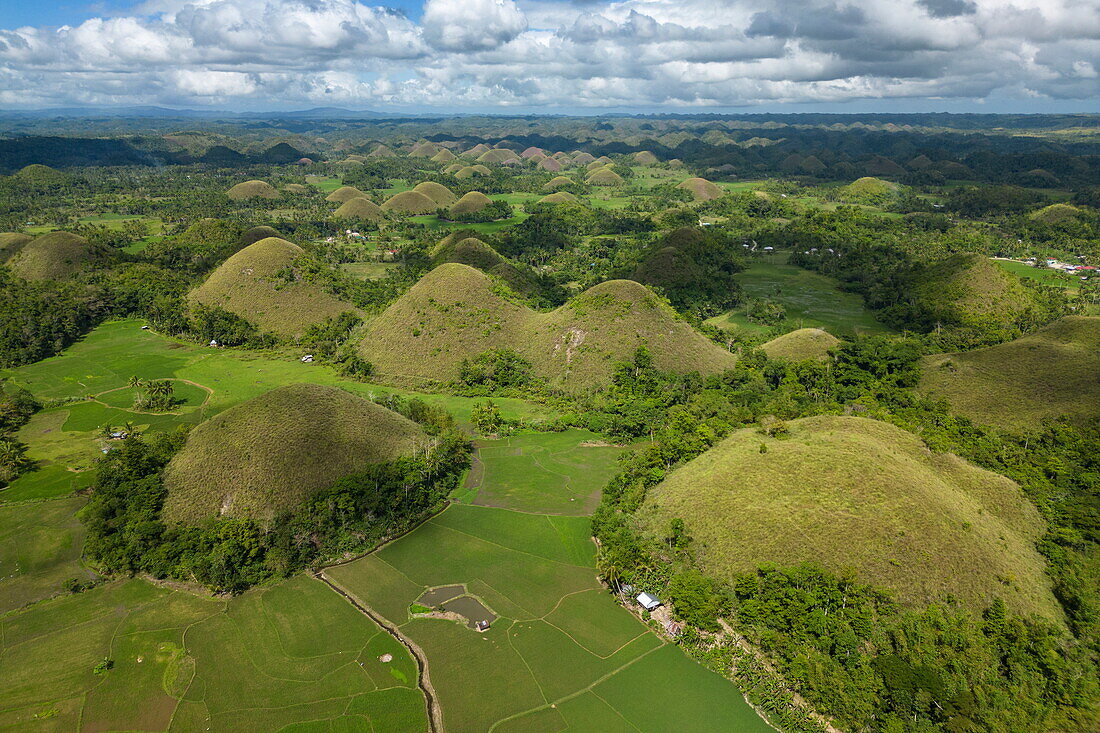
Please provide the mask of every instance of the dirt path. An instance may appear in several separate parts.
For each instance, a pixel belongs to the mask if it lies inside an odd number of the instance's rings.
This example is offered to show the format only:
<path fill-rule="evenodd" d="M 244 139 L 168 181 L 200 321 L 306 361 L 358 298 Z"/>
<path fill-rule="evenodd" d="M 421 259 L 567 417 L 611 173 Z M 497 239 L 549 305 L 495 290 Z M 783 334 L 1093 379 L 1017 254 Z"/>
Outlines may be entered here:
<path fill-rule="evenodd" d="M 425 696 L 428 710 L 429 733 L 444 733 L 442 710 L 438 702 L 438 697 L 430 680 L 427 656 L 423 650 L 414 642 L 401 633 L 399 629 L 389 621 L 375 612 L 353 595 L 326 576 L 323 569 L 314 574 L 316 578 L 322 581 L 406 647 L 416 660 L 418 668 L 418 684 Z"/>

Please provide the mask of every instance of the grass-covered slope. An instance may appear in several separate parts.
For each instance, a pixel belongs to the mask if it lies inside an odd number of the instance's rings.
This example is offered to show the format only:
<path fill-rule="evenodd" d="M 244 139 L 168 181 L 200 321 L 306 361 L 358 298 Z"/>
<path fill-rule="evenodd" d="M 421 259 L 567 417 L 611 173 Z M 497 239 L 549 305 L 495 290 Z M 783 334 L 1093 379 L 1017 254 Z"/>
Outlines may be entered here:
<path fill-rule="evenodd" d="M 760 347 L 769 357 L 797 361 L 809 359 L 827 359 L 829 350 L 837 346 L 841 341 L 821 328 L 802 328 L 782 335 L 765 343 Z"/>
<path fill-rule="evenodd" d="M 62 279 L 71 276 L 89 264 L 105 256 L 102 248 L 92 247 L 84 237 L 64 231 L 55 231 L 40 236 L 19 246 L 19 250 L 11 256 L 7 263 L 14 274 L 27 280 Z"/>
<path fill-rule="evenodd" d="M 396 194 L 384 202 L 381 206 L 382 211 L 413 215 L 430 213 L 435 211 L 440 206 L 427 196 L 417 191 L 410 190 Z"/>
<path fill-rule="evenodd" d="M 732 367 L 735 357 L 697 332 L 672 309 L 641 284 L 631 280 L 611 280 L 592 287 L 559 308 L 535 319 L 529 342 L 521 350 L 533 362 L 536 371 L 558 386 L 574 390 L 605 383 L 610 379 L 616 362 L 628 360 L 635 350 L 643 344 L 653 353 L 655 366 L 664 371 L 716 373 Z"/>
<path fill-rule="evenodd" d="M 349 310 L 355 310 L 353 306 L 328 293 L 318 284 L 301 279 L 294 267 L 296 261 L 304 252 L 300 247 L 286 240 L 272 237 L 256 242 L 236 253 L 214 271 L 190 296 L 191 302 L 224 308 L 255 324 L 262 330 L 286 336 L 300 335 L 310 326 Z"/>
<path fill-rule="evenodd" d="M 375 222 L 380 221 L 384 216 L 382 209 L 367 197 L 359 196 L 349 199 L 337 208 L 333 215 L 336 218 L 342 219 L 363 220 Z"/>
<path fill-rule="evenodd" d="M 683 519 L 699 563 L 707 572 L 727 578 L 769 562 L 785 565 L 811 561 L 837 573 L 852 568 L 860 580 L 890 589 L 900 601 L 918 604 L 951 596 L 979 608 L 998 596 L 1018 612 L 1060 617 L 1043 561 L 1033 545 L 1046 529 L 1043 521 L 1016 484 L 1002 476 L 980 469 L 951 454 L 934 454 L 914 435 L 889 424 L 864 418 L 825 416 L 792 421 L 787 439 L 764 438 L 755 428 L 743 429 L 676 471 L 650 492 L 640 517 L 655 532 L 664 532 L 673 516 Z"/>
<path fill-rule="evenodd" d="M 515 343 L 534 312 L 499 295 L 490 277 L 465 264 L 447 263 L 436 267 L 369 324 L 360 346 L 362 355 L 372 363 L 381 375 L 389 378 L 449 381 L 457 377 L 461 361 L 492 349 L 507 347 Z"/>
<path fill-rule="evenodd" d="M 194 523 L 213 516 L 250 517 L 266 523 L 281 513 L 293 510 L 314 492 L 373 463 L 390 461 L 409 453 L 428 439 L 418 425 L 387 409 L 335 387 L 310 384 L 295 384 L 277 388 L 229 409 L 198 425 L 190 434 L 183 449 L 172 459 L 165 471 L 166 498 L 164 510 L 165 521 Z"/>
<path fill-rule="evenodd" d="M 1071 316 L 1061 319 L 1034 333 L 1007 343 L 974 351 L 934 355 L 924 358 L 920 392 L 949 401 L 953 410 L 977 422 L 1013 430 L 1037 428 L 1042 419 L 1065 415 L 1075 418 L 1100 418 L 1100 317 Z"/>
<path fill-rule="evenodd" d="M 1000 329 L 1007 332 L 1023 323 L 1042 318 L 1046 309 L 1041 291 L 1026 286 L 1021 279 L 1006 271 L 988 258 L 978 254 L 960 253 L 927 265 L 917 274 L 911 289 L 911 306 L 915 309 L 917 317 L 929 331 L 938 326 L 967 328 L 987 331 Z"/>
<path fill-rule="evenodd" d="M 0 234 L 0 262 L 6 261 L 23 248 L 27 244 L 33 240 L 32 236 L 16 232 L 5 232 Z"/>
<path fill-rule="evenodd" d="M 275 188 L 265 181 L 259 180 L 253 180 L 237 184 L 227 191 L 227 195 L 230 199 L 238 201 L 255 198 L 276 199 L 280 197 L 280 193 Z"/>
<path fill-rule="evenodd" d="M 471 359 L 490 349 L 513 348 L 531 362 L 537 375 L 564 389 L 575 390 L 608 381 L 616 362 L 629 359 L 636 348 L 645 342 L 660 368 L 673 371 L 713 373 L 733 365 L 734 357 L 699 334 L 641 284 L 624 280 L 602 282 L 551 313 L 540 313 L 514 302 L 485 274 L 464 264 L 449 263 L 438 266 L 370 324 L 360 347 L 363 356 L 374 364 L 381 375 L 391 378 L 446 381 L 456 379 L 462 359 Z"/>

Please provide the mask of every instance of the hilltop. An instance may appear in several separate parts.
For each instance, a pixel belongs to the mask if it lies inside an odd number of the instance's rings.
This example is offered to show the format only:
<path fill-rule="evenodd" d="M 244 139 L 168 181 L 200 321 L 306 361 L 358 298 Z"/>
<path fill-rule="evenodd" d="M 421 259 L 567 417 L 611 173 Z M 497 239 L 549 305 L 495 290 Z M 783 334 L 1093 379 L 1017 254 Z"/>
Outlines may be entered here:
<path fill-rule="evenodd" d="M 1035 429 L 1042 419 L 1065 415 L 1076 419 L 1100 417 L 1100 393 L 1098 389 L 1100 370 L 1100 317 L 1069 316 L 1061 319 L 1034 333 L 1006 343 L 973 351 L 932 355 L 922 359 L 922 377 L 918 390 L 928 395 L 947 400 L 953 410 L 977 422 L 1011 430 Z"/>
<path fill-rule="evenodd" d="M 1040 320 L 1056 306 L 1043 291 L 1027 286 L 1021 279 L 1005 270 L 986 257 L 970 253 L 959 253 L 923 266 L 914 279 L 909 294 L 909 306 L 928 331 L 940 326 L 967 328 L 985 331 L 996 328 L 1009 332 L 1019 328 L 1020 324 Z"/>
<path fill-rule="evenodd" d="M 364 357 L 373 363 L 382 377 L 446 382 L 457 378 L 462 359 L 471 359 L 490 349 L 513 348 L 532 363 L 536 375 L 563 389 L 578 390 L 608 381 L 616 362 L 629 359 L 638 345 L 647 344 L 659 369 L 715 373 L 732 366 L 736 358 L 696 332 L 641 284 L 624 280 L 609 281 L 593 287 L 554 311 L 542 314 L 512 300 L 487 275 L 467 265 L 450 263 L 438 266 L 370 323 L 359 348 Z"/>
<path fill-rule="evenodd" d="M 660 287 L 674 305 L 682 309 L 696 308 L 710 315 L 715 314 L 735 305 L 740 297 L 741 287 L 733 276 L 742 269 L 740 247 L 735 247 L 730 240 L 695 227 L 682 227 L 663 235 L 642 253 L 640 261 L 629 275 L 630 279 L 649 285 Z"/>
<path fill-rule="evenodd" d="M 236 201 L 245 200 L 253 198 L 276 199 L 280 197 L 279 192 L 267 182 L 259 180 L 253 180 L 237 184 L 227 191 L 227 196 L 231 199 Z"/>
<path fill-rule="evenodd" d="M 825 360 L 829 358 L 829 350 L 839 345 L 840 340 L 820 328 L 802 328 L 782 335 L 763 344 L 760 348 L 766 353 L 769 358 L 796 361 L 810 359 Z"/>
<path fill-rule="evenodd" d="M 475 236 L 476 232 L 469 230 L 456 230 L 440 241 L 431 252 L 432 264 L 437 266 L 448 263 L 458 263 L 474 267 L 503 281 L 519 294 L 530 297 L 538 297 L 542 292 L 542 288 L 533 275 L 517 266 L 497 252 L 494 248 Z"/>
<path fill-rule="evenodd" d="M 650 492 L 639 518 L 653 533 L 662 532 L 674 516 L 684 521 L 700 566 L 709 573 L 729 580 L 764 563 L 793 564 L 810 561 L 836 573 L 854 568 L 859 580 L 890 589 L 901 602 L 918 605 L 952 596 L 978 609 L 1000 596 L 1014 611 L 1061 617 L 1035 543 L 1045 532 L 1045 523 L 1014 481 L 973 466 L 952 454 L 932 454 L 917 436 L 889 424 L 864 418 L 824 416 L 792 421 L 786 439 L 767 438 L 754 428 L 739 430 L 707 452 L 678 469 Z"/>
<path fill-rule="evenodd" d="M 184 447 L 167 466 L 163 477 L 168 491 L 163 513 L 167 522 L 195 523 L 216 516 L 249 517 L 267 524 L 280 514 L 294 510 L 314 492 L 373 463 L 391 461 L 427 442 L 427 437 L 415 423 L 385 408 L 334 387 L 311 384 L 296 384 L 280 387 L 231 408 L 198 425 L 190 434 Z"/>
<path fill-rule="evenodd" d="M 11 247 L 19 249 L 9 256 L 7 263 L 14 275 L 30 280 L 61 279 L 69 277 L 90 264 L 105 257 L 106 253 L 102 248 L 89 245 L 88 240 L 81 236 L 63 231 L 56 231 L 45 234 L 28 241 L 13 237 Z"/>
<path fill-rule="evenodd" d="M 221 307 L 257 325 L 261 330 L 285 336 L 300 336 L 309 326 L 346 311 L 354 310 L 354 306 L 329 294 L 318 284 L 303 279 L 295 269 L 295 262 L 305 253 L 299 246 L 280 238 L 268 237 L 240 250 L 210 274 L 204 283 L 190 293 L 189 299 L 194 303 Z"/>

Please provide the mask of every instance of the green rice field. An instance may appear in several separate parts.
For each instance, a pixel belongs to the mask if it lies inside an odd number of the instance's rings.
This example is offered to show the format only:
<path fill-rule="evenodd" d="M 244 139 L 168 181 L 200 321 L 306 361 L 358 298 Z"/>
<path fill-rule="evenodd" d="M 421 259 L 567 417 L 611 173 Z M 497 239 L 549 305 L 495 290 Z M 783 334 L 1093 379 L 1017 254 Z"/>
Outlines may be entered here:
<path fill-rule="evenodd" d="M 571 731 L 616 730 L 645 731 L 770 731 L 730 682 L 686 658 L 679 649 L 664 642 L 622 607 L 597 581 L 587 518 L 536 515 L 488 507 L 455 505 L 402 538 L 361 559 L 324 571 L 330 580 L 389 621 L 424 651 L 448 731 Z M 409 616 L 409 606 L 427 589 L 459 582 L 499 617 L 483 634 L 453 620 Z"/>
<path fill-rule="evenodd" d="M 0 729 L 28 731 L 80 730 L 211 731 L 268 730 L 362 730 L 423 732 L 427 727 L 425 698 L 417 686 L 417 668 L 406 648 L 318 580 L 301 575 L 277 586 L 254 590 L 233 599 L 214 599 L 157 587 L 139 579 L 113 583 L 82 593 L 43 602 L 0 618 L 0 664 L 6 682 L 0 690 Z"/>

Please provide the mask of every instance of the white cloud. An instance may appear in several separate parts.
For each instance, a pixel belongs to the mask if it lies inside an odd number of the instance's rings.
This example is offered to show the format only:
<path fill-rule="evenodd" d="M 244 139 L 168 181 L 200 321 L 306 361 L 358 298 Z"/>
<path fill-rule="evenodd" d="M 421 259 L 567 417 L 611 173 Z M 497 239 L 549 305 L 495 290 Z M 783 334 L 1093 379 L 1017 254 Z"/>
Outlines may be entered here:
<path fill-rule="evenodd" d="M 425 38 L 435 49 L 459 53 L 492 49 L 509 42 L 528 29 L 527 18 L 512 0 L 428 0 L 425 4 L 422 25 Z"/>
<path fill-rule="evenodd" d="M 0 29 L 0 103 L 11 105 L 132 104 L 224 105 L 237 98 L 265 106 L 304 104 L 456 106 L 585 106 L 736 105 L 891 98 L 1011 98 L 1094 99 L 1100 96 L 1100 0 L 532 0 L 428 0 L 419 24 L 396 11 L 354 0 L 149 0 L 126 16 L 91 19 L 75 27 Z"/>

